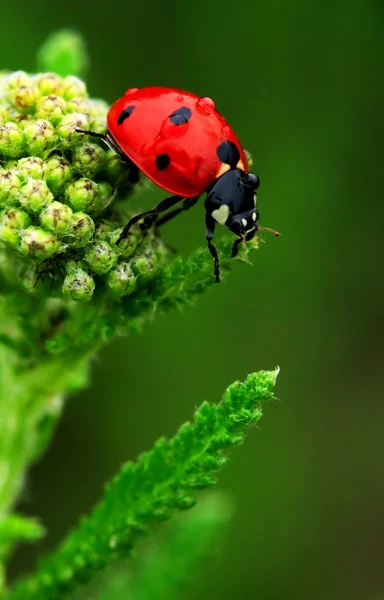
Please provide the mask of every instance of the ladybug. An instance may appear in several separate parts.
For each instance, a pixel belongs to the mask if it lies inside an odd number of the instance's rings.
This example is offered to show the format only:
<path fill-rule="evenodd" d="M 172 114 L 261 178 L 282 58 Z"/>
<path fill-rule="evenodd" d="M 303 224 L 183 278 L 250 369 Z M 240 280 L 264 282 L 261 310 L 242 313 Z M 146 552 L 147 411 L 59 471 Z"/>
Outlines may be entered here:
<path fill-rule="evenodd" d="M 212 242 L 216 224 L 226 225 L 238 238 L 233 245 L 232 256 L 236 256 L 240 243 L 251 240 L 259 229 L 265 229 L 258 224 L 259 213 L 256 207 L 256 192 L 260 184 L 258 176 L 249 172 L 246 154 L 232 128 L 216 109 L 212 99 L 205 97 L 201 98 L 192 93 L 168 87 L 147 87 L 142 89 L 132 88 L 111 106 L 107 116 L 107 134 L 101 134 L 86 130 L 76 129 L 76 131 L 100 138 L 129 165 L 129 181 L 138 182 L 140 170 L 162 188 L 172 194 L 153 208 L 132 217 L 117 240 L 117 245 L 127 236 L 132 226 L 140 220 L 142 229 L 148 229 L 156 222 L 157 228 L 181 212 L 194 206 L 202 193 L 206 192 L 205 209 L 206 238 L 209 250 L 214 260 L 214 273 L 216 282 L 220 281 L 219 255 Z M 181 202 L 181 205 L 160 218 L 160 214 Z M 277 232 L 269 230 L 277 236 Z"/>

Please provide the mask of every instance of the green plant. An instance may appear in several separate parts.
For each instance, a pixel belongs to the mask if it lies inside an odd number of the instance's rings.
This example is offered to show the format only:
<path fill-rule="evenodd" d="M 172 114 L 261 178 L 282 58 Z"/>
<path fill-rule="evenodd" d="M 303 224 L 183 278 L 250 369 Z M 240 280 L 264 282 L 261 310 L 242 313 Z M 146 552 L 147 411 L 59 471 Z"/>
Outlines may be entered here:
<path fill-rule="evenodd" d="M 90 99 L 85 85 L 77 76 L 87 65 L 83 44 L 77 35 L 67 30 L 50 39 L 39 53 L 39 62 L 49 72 L 32 75 L 22 72 L 0 74 L 0 531 L 1 588 L 6 599 L 62 599 L 115 559 L 128 555 L 138 536 L 178 511 L 194 506 L 196 490 L 214 484 L 216 472 L 224 465 L 228 449 L 242 442 L 244 428 L 260 419 L 262 402 L 272 397 L 277 371 L 249 375 L 245 382 L 231 385 L 218 405 L 204 403 L 196 412 L 194 422 L 183 425 L 172 440 L 159 439 L 153 450 L 140 456 L 136 463 L 127 463 L 106 489 L 103 499 L 52 555 L 42 559 L 35 573 L 6 590 L 5 569 L 7 558 L 17 540 L 35 540 L 44 533 L 40 525 L 13 512 L 28 467 L 47 449 L 68 394 L 87 385 L 90 362 L 99 349 L 114 336 L 139 331 L 156 313 L 189 305 L 213 283 L 211 258 L 205 248 L 197 250 L 186 260 L 175 257 L 152 231 L 144 236 L 138 228 L 120 247 L 115 243 L 130 214 L 129 196 L 144 193 L 148 182 L 135 187 L 128 183 L 118 157 L 105 147 L 88 141 L 75 131 L 76 126 L 104 132 L 107 106 L 103 101 Z M 225 275 L 235 261 L 229 258 L 232 239 L 221 242 L 222 270 Z"/>

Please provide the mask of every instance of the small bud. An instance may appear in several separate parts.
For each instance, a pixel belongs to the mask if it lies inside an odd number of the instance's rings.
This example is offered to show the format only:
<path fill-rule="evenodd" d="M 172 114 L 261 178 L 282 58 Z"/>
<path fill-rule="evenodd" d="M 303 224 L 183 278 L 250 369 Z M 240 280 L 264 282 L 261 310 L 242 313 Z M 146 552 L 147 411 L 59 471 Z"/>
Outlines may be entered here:
<path fill-rule="evenodd" d="M 97 184 L 92 180 L 85 178 L 81 178 L 67 186 L 65 190 L 65 198 L 74 211 L 82 211 L 89 212 L 97 200 L 99 192 Z"/>
<path fill-rule="evenodd" d="M 15 90 L 17 90 L 24 86 L 31 87 L 33 84 L 33 79 L 26 72 L 22 71 L 17 71 L 8 75 L 4 78 L 3 85 L 5 91 L 11 93 Z"/>
<path fill-rule="evenodd" d="M 108 286 L 114 296 L 119 297 L 127 296 L 129 294 L 133 292 L 136 286 L 136 278 L 128 262 L 123 262 L 118 264 L 116 268 L 111 270 L 108 274 L 106 280 Z"/>
<path fill-rule="evenodd" d="M 104 134 L 106 133 L 106 121 L 104 117 L 94 117 L 89 120 L 89 129 L 94 132 Z"/>
<path fill-rule="evenodd" d="M 82 212 L 78 212 L 73 214 L 72 218 L 71 231 L 74 237 L 73 246 L 77 247 L 81 247 L 87 245 L 92 238 L 94 234 L 95 228 L 94 222 L 90 216 Z"/>
<path fill-rule="evenodd" d="M 9 113 L 5 107 L 4 106 L 0 106 L 0 125 L 3 125 L 11 120 L 10 119 Z"/>
<path fill-rule="evenodd" d="M 78 172 L 87 177 L 91 177 L 98 173 L 103 166 L 104 158 L 104 151 L 96 144 L 88 142 L 77 146 L 73 149 L 72 162 L 73 170 Z"/>
<path fill-rule="evenodd" d="M 38 181 L 31 179 L 26 182 L 26 184 L 22 186 L 19 200 L 21 205 L 30 213 L 39 213 L 53 202 L 54 198 L 45 181 Z"/>
<path fill-rule="evenodd" d="M 104 100 L 98 99 L 92 99 L 88 101 L 89 103 L 89 114 L 91 118 L 100 117 L 106 120 L 107 114 L 109 110 L 109 106 Z"/>
<path fill-rule="evenodd" d="M 35 87 L 29 86 L 23 86 L 16 90 L 11 100 L 12 104 L 16 107 L 19 112 L 24 113 L 33 113 L 35 109 L 40 96 L 39 90 Z"/>
<path fill-rule="evenodd" d="M 12 170 L 0 170 L 0 205 L 9 206 L 18 203 L 20 194 L 21 186 L 21 181 L 19 176 L 17 172 Z"/>
<path fill-rule="evenodd" d="M 103 242 L 96 243 L 90 246 L 85 252 L 84 259 L 88 264 L 91 270 L 96 274 L 101 275 L 106 273 L 117 264 L 118 256 L 112 249 L 107 242 L 101 241 Z"/>
<path fill-rule="evenodd" d="M 29 122 L 24 129 L 24 133 L 27 149 L 30 155 L 45 158 L 56 145 L 58 142 L 53 126 L 48 121 L 41 119 Z"/>
<path fill-rule="evenodd" d="M 67 273 L 63 285 L 62 290 L 64 295 L 76 301 L 89 301 L 92 297 L 95 286 L 94 279 L 74 261 L 69 261 L 66 264 L 66 269 Z"/>
<path fill-rule="evenodd" d="M 43 73 L 35 76 L 34 80 L 38 87 L 42 95 L 47 96 L 53 95 L 62 96 L 64 92 L 64 84 L 62 78 L 54 73 Z"/>
<path fill-rule="evenodd" d="M 14 122 L 9 122 L 3 125 L 0 125 L 0 153 L 6 157 L 16 158 L 22 155 L 25 145 L 25 137 L 22 131 Z"/>
<path fill-rule="evenodd" d="M 61 120 L 65 113 L 66 104 L 63 98 L 59 96 L 54 95 L 50 95 L 45 97 L 39 102 L 36 113 L 36 117 L 40 119 L 44 119 L 50 121 L 53 125 L 57 125 Z"/>
<path fill-rule="evenodd" d="M 87 91 L 85 83 L 77 77 L 73 76 L 68 76 L 63 79 L 64 87 L 64 97 L 67 101 L 77 97 L 83 97 L 87 98 Z"/>
<path fill-rule="evenodd" d="M 92 215 L 97 216 L 101 214 L 105 209 L 111 205 L 114 199 L 115 194 L 113 189 L 111 185 L 106 182 L 102 181 L 97 184 L 98 186 L 98 196 L 92 208 Z"/>
<path fill-rule="evenodd" d="M 53 201 L 44 211 L 41 215 L 40 220 L 42 227 L 51 231 L 56 235 L 59 236 L 66 234 L 71 227 L 72 223 L 72 211 L 70 207 L 57 201 Z"/>
<path fill-rule="evenodd" d="M 83 134 L 76 132 L 75 129 L 88 129 L 88 122 L 86 117 L 80 113 L 72 113 L 64 116 L 59 124 L 56 129 L 57 134 L 61 141 L 61 145 L 65 148 L 69 148 L 80 140 Z"/>
<path fill-rule="evenodd" d="M 21 239 L 20 250 L 23 255 L 42 260 L 48 258 L 60 250 L 60 242 L 52 235 L 40 228 L 30 226 L 22 234 Z"/>
<path fill-rule="evenodd" d="M 116 153 L 109 149 L 105 154 L 105 160 L 104 164 L 103 171 L 108 179 L 112 181 L 117 181 L 121 176 L 121 178 L 125 177 L 128 182 L 128 174 L 129 172 L 126 166 L 122 162 L 120 158 Z"/>
<path fill-rule="evenodd" d="M 132 266 L 133 270 L 136 275 L 146 276 L 150 274 L 154 269 L 155 264 L 153 259 L 151 255 L 147 256 L 141 256 L 134 260 Z"/>
<path fill-rule="evenodd" d="M 0 240 L 5 243 L 15 248 L 19 245 L 21 231 L 27 228 L 30 224 L 30 218 L 28 214 L 21 210 L 16 208 L 9 208 L 1 213 L 0 218 Z"/>
<path fill-rule="evenodd" d="M 47 184 L 50 189 L 55 196 L 61 193 L 65 185 L 72 178 L 72 171 L 70 163 L 63 157 L 59 156 L 52 156 L 45 162 L 45 176 Z"/>
<path fill-rule="evenodd" d="M 67 102 L 66 105 L 66 112 L 67 114 L 72 113 L 79 113 L 87 115 L 89 114 L 89 103 L 87 99 L 85 98 L 79 97 L 75 97 Z"/>
<path fill-rule="evenodd" d="M 40 158 L 34 157 L 29 157 L 18 160 L 17 167 L 21 178 L 24 182 L 30 178 L 32 178 L 36 180 L 40 180 L 44 178 L 45 164 Z"/>

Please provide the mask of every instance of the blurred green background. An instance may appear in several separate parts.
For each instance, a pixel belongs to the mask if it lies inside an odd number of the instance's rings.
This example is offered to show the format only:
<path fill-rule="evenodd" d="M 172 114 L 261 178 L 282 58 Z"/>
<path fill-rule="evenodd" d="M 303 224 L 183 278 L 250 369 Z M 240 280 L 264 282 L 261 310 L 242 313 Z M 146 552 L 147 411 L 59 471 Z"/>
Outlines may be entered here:
<path fill-rule="evenodd" d="M 151 446 L 156 437 L 173 433 L 203 399 L 218 400 L 227 384 L 253 370 L 282 366 L 277 391 L 280 401 L 267 405 L 260 429 L 251 432 L 244 447 L 235 452 L 220 481 L 220 488 L 233 496 L 237 510 L 220 563 L 206 569 L 203 578 L 188 598 L 284 600 L 384 599 L 383 434 L 383 327 L 382 226 L 384 211 L 382 191 L 383 26 L 384 6 L 381 0 L 339 0 L 333 3 L 310 0 L 224 3 L 214 0 L 203 3 L 145 0 L 137 2 L 82 0 L 24 2 L 16 0 L 1 5 L 0 66 L 34 71 L 36 49 L 54 28 L 73 26 L 86 35 L 92 60 L 88 81 L 91 93 L 112 102 L 129 87 L 171 85 L 212 97 L 254 157 L 254 168 L 263 183 L 258 197 L 262 224 L 274 227 L 284 234 L 278 241 L 267 235 L 260 251 L 253 256 L 253 268 L 239 264 L 226 284 L 215 286 L 193 309 L 160 317 L 139 337 L 117 340 L 93 363 L 93 387 L 70 400 L 51 449 L 29 476 L 21 508 L 42 518 L 50 534 L 37 550 L 50 548 L 100 496 L 103 483 L 128 459 Z M 204 242 L 203 203 L 177 219 L 164 230 L 165 238 L 185 255 Z M 37 549 L 22 549 L 14 559 L 14 572 L 31 567 Z M 148 207 L 163 196 L 160 190 L 146 196 Z"/>

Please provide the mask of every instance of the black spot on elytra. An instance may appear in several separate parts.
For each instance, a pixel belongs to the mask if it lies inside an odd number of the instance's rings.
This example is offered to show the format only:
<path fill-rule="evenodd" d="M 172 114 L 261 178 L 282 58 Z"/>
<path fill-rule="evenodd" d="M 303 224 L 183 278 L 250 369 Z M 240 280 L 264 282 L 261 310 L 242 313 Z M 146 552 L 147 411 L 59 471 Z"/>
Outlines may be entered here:
<path fill-rule="evenodd" d="M 171 114 L 169 118 L 172 123 L 176 125 L 181 125 L 187 123 L 188 123 L 191 118 L 192 114 L 191 110 L 187 107 L 183 106 L 178 109 Z"/>
<path fill-rule="evenodd" d="M 159 171 L 165 170 L 169 165 L 170 163 L 170 157 L 169 155 L 164 153 L 165 154 L 161 154 L 156 157 L 156 165 Z"/>
<path fill-rule="evenodd" d="M 235 168 L 237 164 L 240 159 L 240 153 L 236 145 L 232 142 L 228 141 L 223 141 L 217 148 L 216 152 L 218 157 L 221 162 L 228 164 L 233 168 Z"/>
<path fill-rule="evenodd" d="M 136 106 L 131 105 L 123 109 L 118 118 L 117 122 L 119 125 L 123 124 L 126 119 L 130 117 L 135 107 Z"/>

